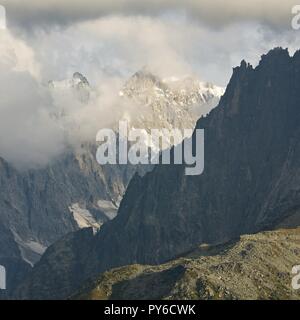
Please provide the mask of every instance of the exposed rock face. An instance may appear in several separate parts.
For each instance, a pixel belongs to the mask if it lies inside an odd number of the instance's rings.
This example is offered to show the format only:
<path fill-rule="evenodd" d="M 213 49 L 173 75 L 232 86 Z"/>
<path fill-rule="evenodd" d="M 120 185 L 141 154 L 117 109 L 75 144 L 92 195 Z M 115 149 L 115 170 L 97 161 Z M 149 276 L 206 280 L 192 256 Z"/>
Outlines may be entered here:
<path fill-rule="evenodd" d="M 160 263 L 191 249 L 196 243 L 217 243 L 226 241 L 242 234 L 255 232 L 266 228 L 270 228 L 285 218 L 300 205 L 300 108 L 300 54 L 290 57 L 287 50 L 276 49 L 263 56 L 258 67 L 254 69 L 244 62 L 234 72 L 225 94 L 217 108 L 198 122 L 197 128 L 205 128 L 205 171 L 201 176 L 186 176 L 184 166 L 157 166 L 154 171 L 143 178 L 135 177 L 129 187 L 120 208 L 118 218 L 105 226 L 98 236 L 91 257 L 97 256 L 92 272 L 107 270 L 111 266 L 115 267 L 130 263 Z M 106 249 L 107 245 L 115 253 L 112 257 Z M 87 269 L 93 264 L 89 263 Z"/>
<path fill-rule="evenodd" d="M 131 100 L 140 106 L 140 113 L 132 122 L 132 126 L 136 128 L 148 129 L 159 129 L 164 128 L 170 130 L 175 129 L 194 129 L 197 121 L 201 115 L 205 115 L 215 107 L 216 107 L 221 97 L 224 93 L 224 89 L 213 84 L 202 82 L 195 78 L 191 77 L 186 77 L 182 79 L 161 79 L 145 69 L 143 69 L 132 76 L 126 83 L 120 95 Z"/>
<path fill-rule="evenodd" d="M 23 281 L 26 275 L 30 270 L 31 266 L 24 261 L 23 261 L 20 250 L 15 242 L 14 237 L 10 230 L 6 228 L 1 220 L 0 221 L 0 265 L 5 267 L 6 273 L 6 290 L 0 290 L 0 299 L 4 299 L 9 298 L 10 294 L 16 287 L 19 283 Z"/>
<path fill-rule="evenodd" d="M 292 289 L 292 276 L 291 271 L 294 266 L 299 264 L 300 254 L 300 228 L 288 230 L 281 230 L 274 232 L 266 232 L 253 235 L 242 236 L 240 240 L 220 246 L 200 246 L 191 253 L 163 265 L 156 266 L 134 265 L 112 270 L 99 276 L 97 280 L 88 282 L 84 287 L 71 297 L 71 299 L 90 300 L 104 300 L 109 299 L 116 300 L 157 299 L 177 300 L 186 299 L 206 300 L 259 299 L 291 299 L 300 300 L 299 290 Z"/>
<path fill-rule="evenodd" d="M 13 298 L 40 299 L 40 300 L 53 298 L 62 299 L 69 294 L 70 287 L 74 289 L 78 286 L 78 282 L 82 281 L 83 272 L 85 267 L 86 260 L 88 256 L 89 248 L 91 242 L 94 236 L 92 228 L 86 228 L 71 234 L 64 237 L 48 249 L 43 257 L 43 260 L 37 263 L 35 276 L 41 280 L 37 283 L 31 282 L 31 285 L 27 286 L 30 279 L 30 273 L 28 278 L 18 290 L 18 294 Z M 51 282 L 55 279 L 55 283 Z M 35 295 L 38 291 L 39 295 Z"/>
<path fill-rule="evenodd" d="M 197 244 L 206 243 L 212 244 L 225 242 L 241 235 L 274 227 L 283 222 L 292 225 L 298 221 L 300 201 L 300 146 L 299 142 L 300 130 L 300 51 L 291 58 L 286 50 L 274 49 L 263 57 L 258 67 L 254 69 L 243 61 L 240 67 L 236 68 L 226 91 L 218 107 L 198 122 L 197 128 L 205 128 L 205 170 L 202 176 L 185 176 L 185 166 L 157 166 L 153 171 L 141 179 L 137 174 L 130 184 L 121 205 L 117 218 L 105 224 L 92 241 L 85 269 L 85 278 L 96 275 L 112 268 L 136 263 L 147 264 L 160 264 L 194 248 Z M 42 280 L 36 275 L 39 269 L 34 269 L 30 279 L 25 286 L 34 286 Z M 37 291 L 34 296 L 38 298 L 41 292 Z M 55 296 L 62 296 L 59 289 Z M 68 292 L 64 286 L 64 293 Z"/>
<path fill-rule="evenodd" d="M 93 220 L 90 225 L 87 224 L 83 227 L 93 226 L 93 222 L 100 225 L 112 218 L 111 209 L 107 211 L 101 203 L 111 204 L 117 208 L 119 201 L 136 169 L 131 166 L 100 166 L 95 159 L 95 147 L 84 146 L 83 150 L 76 152 L 70 152 L 53 164 L 46 168 L 21 172 L 16 170 L 3 160 L 0 161 L 0 179 L 1 185 L 0 204 L 0 216 L 5 226 L 13 235 L 14 240 L 18 244 L 24 259 L 32 263 L 37 261 L 46 248 L 67 233 L 74 231 L 81 227 L 80 218 L 85 218 L 77 215 L 81 212 L 89 212 Z M 0 252 L 5 249 L 1 247 Z"/>

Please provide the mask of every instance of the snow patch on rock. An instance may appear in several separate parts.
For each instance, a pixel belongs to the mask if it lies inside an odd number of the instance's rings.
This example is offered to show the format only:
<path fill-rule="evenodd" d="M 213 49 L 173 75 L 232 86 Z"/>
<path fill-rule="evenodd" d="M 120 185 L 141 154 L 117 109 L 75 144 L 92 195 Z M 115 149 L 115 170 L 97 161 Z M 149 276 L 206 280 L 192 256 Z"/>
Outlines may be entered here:
<path fill-rule="evenodd" d="M 80 229 L 92 227 L 95 231 L 99 230 L 102 224 L 98 222 L 95 218 L 90 212 L 90 211 L 84 208 L 81 208 L 79 204 L 75 203 L 76 204 L 72 204 L 69 208 L 70 211 L 73 215 L 75 221 Z"/>

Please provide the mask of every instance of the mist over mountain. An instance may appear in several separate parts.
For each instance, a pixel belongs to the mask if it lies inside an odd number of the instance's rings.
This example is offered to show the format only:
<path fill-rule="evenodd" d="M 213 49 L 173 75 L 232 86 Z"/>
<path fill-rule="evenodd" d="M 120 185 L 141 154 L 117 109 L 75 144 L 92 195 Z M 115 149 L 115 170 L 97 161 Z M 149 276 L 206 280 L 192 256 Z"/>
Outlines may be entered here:
<path fill-rule="evenodd" d="M 0 225 L 5 231 L 1 238 L 0 263 L 9 267 L 9 284 L 11 289 L 27 271 L 38 261 L 48 247 L 65 235 L 80 229 L 91 227 L 95 233 L 101 226 L 116 216 L 119 204 L 133 175 L 137 172 L 143 176 L 152 166 L 116 165 L 98 165 L 96 158 L 97 145 L 93 134 L 86 134 L 84 126 L 90 124 L 90 119 L 95 118 L 94 124 L 108 123 L 108 119 L 97 121 L 97 117 L 103 112 L 101 108 L 95 112 L 99 93 L 80 72 L 75 72 L 70 79 L 51 81 L 42 89 L 52 96 L 54 108 L 49 110 L 49 117 L 63 133 L 66 144 L 55 158 L 38 165 L 30 162 L 30 168 L 16 166 L 15 162 L 0 158 L 0 181 L 1 185 L 0 204 Z M 116 101 L 120 101 L 117 112 L 112 112 L 109 125 L 113 128 L 117 127 L 118 120 L 130 120 L 130 126 L 137 126 L 150 131 L 155 124 L 155 128 L 172 128 L 176 126 L 194 128 L 198 117 L 194 111 L 195 107 L 201 114 L 205 114 L 217 104 L 224 89 L 207 84 L 208 88 L 198 87 L 191 91 L 181 93 L 182 100 L 179 104 L 166 86 L 166 93 L 157 92 L 155 82 L 150 87 L 150 91 L 143 92 L 143 100 L 138 88 L 143 87 L 145 79 L 158 77 L 147 75 L 131 84 L 132 77 L 123 85 L 124 89 L 130 82 L 131 94 L 120 94 L 122 87 L 116 92 Z M 16 265 L 13 269 L 8 261 L 14 261 Z M 81 118 L 88 111 L 87 118 Z M 40 149 L 39 155 L 44 150 Z"/>

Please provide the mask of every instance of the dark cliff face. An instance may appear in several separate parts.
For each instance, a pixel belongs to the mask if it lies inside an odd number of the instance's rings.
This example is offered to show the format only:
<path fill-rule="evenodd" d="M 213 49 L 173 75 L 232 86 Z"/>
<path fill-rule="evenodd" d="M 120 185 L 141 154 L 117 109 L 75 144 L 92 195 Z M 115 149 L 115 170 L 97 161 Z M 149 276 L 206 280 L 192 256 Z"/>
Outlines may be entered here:
<path fill-rule="evenodd" d="M 136 262 L 141 263 L 160 263 L 191 249 L 198 243 L 214 243 L 223 242 L 245 233 L 251 233 L 274 226 L 290 212 L 300 206 L 300 54 L 290 57 L 288 51 L 277 48 L 262 57 L 260 64 L 254 69 L 244 61 L 234 71 L 226 92 L 219 105 L 208 117 L 199 120 L 197 128 L 205 129 L 205 170 L 201 176 L 185 176 L 184 166 L 159 166 L 144 178 L 135 178 L 130 185 L 121 206 L 118 218 L 106 225 L 99 234 L 91 257 L 98 256 L 98 259 L 88 265 L 88 270 L 93 272 L 106 270 L 108 268 Z"/>
<path fill-rule="evenodd" d="M 86 207 L 99 224 L 109 220 L 107 213 L 98 204 L 98 200 L 105 200 L 109 203 L 117 202 L 119 197 L 123 195 L 129 181 L 137 169 L 133 166 L 100 166 L 95 159 L 95 146 L 89 146 L 81 153 L 69 152 L 46 168 L 23 171 L 17 170 L 0 157 L 0 264 L 6 267 L 8 275 L 8 289 L 5 293 L 14 289 L 16 285 L 20 283 L 31 268 L 30 263 L 36 263 L 46 248 L 68 233 L 78 230 L 79 226 L 70 209 L 73 204 L 78 203 L 84 208 Z M 0 298 L 4 295 L 2 291 Z"/>
<path fill-rule="evenodd" d="M 6 290 L 0 290 L 0 300 L 8 298 L 12 292 L 20 282 L 24 280 L 25 275 L 31 270 L 31 266 L 22 259 L 20 251 L 14 240 L 13 233 L 5 227 L 3 223 L 0 218 L 0 265 L 6 269 Z"/>
<path fill-rule="evenodd" d="M 78 287 L 78 283 L 82 281 L 84 274 L 84 269 L 89 250 L 90 244 L 94 236 L 92 228 L 86 228 L 67 235 L 57 242 L 46 251 L 41 261 L 36 264 L 34 273 L 27 276 L 19 287 L 18 292 L 14 294 L 13 299 L 32 299 L 36 300 L 51 299 L 62 299 L 69 295 L 71 291 Z"/>
<path fill-rule="evenodd" d="M 291 58 L 287 51 L 277 48 L 263 56 L 259 66 L 254 69 L 243 60 L 240 67 L 235 68 L 230 82 L 219 106 L 206 117 L 199 120 L 197 128 L 205 129 L 205 170 L 201 176 L 185 176 L 185 166 L 157 166 L 154 171 L 141 178 L 136 175 L 130 184 L 121 205 L 117 218 L 105 224 L 91 243 L 84 273 L 86 278 L 98 274 L 111 268 L 134 263 L 154 264 L 164 262 L 192 249 L 200 243 L 215 243 L 224 242 L 245 233 L 251 233 L 271 228 L 287 218 L 291 212 L 299 212 L 300 198 L 300 51 Z M 35 269 L 28 285 L 40 282 L 39 277 L 33 276 L 39 271 Z"/>
<path fill-rule="evenodd" d="M 15 241 L 22 245 L 32 241 L 39 243 L 46 247 L 52 244 L 66 234 L 77 230 L 78 226 L 70 210 L 71 205 L 75 203 L 83 203 L 88 208 L 94 209 L 96 218 L 105 223 L 108 219 L 97 204 L 98 199 L 117 202 L 119 197 L 123 195 L 128 184 L 135 171 L 133 167 L 109 166 L 100 166 L 95 159 L 95 150 L 88 146 L 81 153 L 69 152 L 65 155 L 47 167 L 39 169 L 24 171 L 19 171 L 0 158 L 0 218 L 5 226 L 13 233 Z M 35 262 L 40 257 L 36 256 L 31 260 Z M 0 247 L 0 254 L 4 251 Z"/>

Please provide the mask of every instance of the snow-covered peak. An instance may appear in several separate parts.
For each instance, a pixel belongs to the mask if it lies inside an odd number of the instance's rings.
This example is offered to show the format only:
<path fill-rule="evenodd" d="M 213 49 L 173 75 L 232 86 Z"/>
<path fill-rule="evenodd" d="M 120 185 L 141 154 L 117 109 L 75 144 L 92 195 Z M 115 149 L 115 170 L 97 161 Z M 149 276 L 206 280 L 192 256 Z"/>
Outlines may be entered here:
<path fill-rule="evenodd" d="M 60 89 L 64 89 L 75 88 L 77 89 L 81 87 L 89 87 L 89 83 L 86 77 L 81 74 L 82 73 L 76 72 L 75 72 L 72 77 L 71 79 L 66 79 L 55 81 L 52 80 L 48 83 L 50 88 Z"/>
<path fill-rule="evenodd" d="M 52 89 L 54 93 L 73 94 L 80 101 L 84 103 L 88 101 L 90 97 L 91 89 L 90 85 L 86 77 L 81 74 L 82 73 L 76 72 L 75 72 L 72 77 L 73 78 L 68 79 L 64 79 L 59 81 L 49 81 L 48 85 L 50 89 Z"/>
<path fill-rule="evenodd" d="M 154 75 L 145 68 L 140 71 L 136 72 L 125 84 L 123 89 L 120 93 L 121 96 L 125 96 L 134 98 L 138 98 L 143 100 L 143 98 L 147 99 L 157 95 L 162 94 L 166 89 L 167 91 L 167 87 L 160 79 L 160 78 Z"/>
<path fill-rule="evenodd" d="M 181 95 L 197 97 L 197 98 L 201 103 L 201 101 L 206 102 L 212 98 L 216 97 L 220 98 L 224 93 L 224 88 L 220 87 L 208 82 L 203 82 L 195 77 L 191 76 L 186 76 L 182 78 L 178 78 L 174 77 L 163 79 L 163 82 L 174 94 Z"/>
<path fill-rule="evenodd" d="M 202 115 L 206 115 L 209 111 L 217 105 L 221 97 L 224 93 L 224 89 L 213 84 L 201 81 L 195 77 L 189 76 L 178 78 L 174 77 L 165 79 L 161 79 L 145 69 L 134 74 L 125 84 L 119 95 L 130 100 L 140 105 L 139 113 L 133 121 L 132 126 L 138 128 L 146 129 L 147 130 L 164 128 L 171 129 L 193 129 L 197 121 Z"/>
<path fill-rule="evenodd" d="M 73 76 L 72 80 L 75 85 L 82 85 L 89 86 L 89 82 L 88 82 L 87 78 L 80 73 L 79 72 L 75 72 L 73 75 Z"/>

